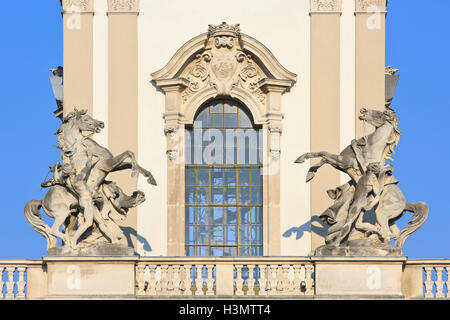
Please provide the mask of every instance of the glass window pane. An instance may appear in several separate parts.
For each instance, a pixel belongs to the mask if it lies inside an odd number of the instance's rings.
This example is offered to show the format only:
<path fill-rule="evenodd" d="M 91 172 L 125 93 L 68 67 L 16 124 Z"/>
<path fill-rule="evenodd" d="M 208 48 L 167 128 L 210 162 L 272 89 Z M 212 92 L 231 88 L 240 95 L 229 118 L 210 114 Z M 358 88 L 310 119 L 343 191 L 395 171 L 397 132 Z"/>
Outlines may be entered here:
<path fill-rule="evenodd" d="M 225 102 L 224 105 L 224 113 L 237 113 L 237 108 L 235 104 L 231 102 Z"/>
<path fill-rule="evenodd" d="M 221 187 L 213 187 L 215 188 L 211 188 L 211 198 L 212 204 L 223 204 L 223 188 Z"/>
<path fill-rule="evenodd" d="M 223 256 L 223 247 L 212 247 L 211 250 L 211 256 Z"/>
<path fill-rule="evenodd" d="M 252 204 L 262 204 L 262 188 L 258 187 L 253 187 L 251 191 L 251 200 Z"/>
<path fill-rule="evenodd" d="M 194 187 L 186 187 L 185 190 L 185 203 L 188 204 L 195 204 L 195 198 L 196 200 L 195 194 L 196 188 Z"/>
<path fill-rule="evenodd" d="M 222 255 L 227 256 L 237 256 L 237 247 L 224 247 L 224 254 Z"/>
<path fill-rule="evenodd" d="M 251 231 L 250 226 L 240 226 L 239 229 L 239 240 L 240 244 L 244 244 L 242 245 L 249 244 L 250 246 L 251 242 Z"/>
<path fill-rule="evenodd" d="M 241 109 L 239 111 L 239 127 L 242 128 L 250 128 L 252 127 L 252 123 L 248 115 Z"/>
<path fill-rule="evenodd" d="M 201 147 L 194 147 L 193 150 L 193 164 L 202 164 L 203 162 L 203 151 Z"/>
<path fill-rule="evenodd" d="M 257 244 L 262 245 L 262 228 L 258 226 L 252 226 L 251 229 L 251 236 L 252 244 Z"/>
<path fill-rule="evenodd" d="M 250 256 L 251 254 L 250 247 L 239 247 L 239 256 Z"/>
<path fill-rule="evenodd" d="M 223 244 L 223 226 L 211 226 L 211 244 Z"/>
<path fill-rule="evenodd" d="M 201 129 L 194 129 L 193 134 L 193 142 L 195 147 L 199 147 L 204 146 L 204 142 L 203 140 L 207 140 L 208 136 L 209 135 L 205 134 L 205 130 Z M 205 139 L 204 138 L 205 136 Z"/>
<path fill-rule="evenodd" d="M 251 184 L 254 186 L 262 186 L 262 168 L 252 168 L 251 171 Z"/>
<path fill-rule="evenodd" d="M 251 224 L 251 212 L 252 208 L 250 207 L 242 207 L 238 210 L 240 211 L 240 223 L 243 224 Z"/>
<path fill-rule="evenodd" d="M 213 103 L 210 108 L 209 107 L 211 113 L 223 113 L 223 103 L 222 101 L 218 101 L 214 103 Z"/>
<path fill-rule="evenodd" d="M 207 207 L 198 207 L 197 210 L 197 223 L 200 225 L 205 225 L 209 224 L 209 208 Z"/>
<path fill-rule="evenodd" d="M 223 208 L 221 207 L 212 207 L 210 210 L 211 220 L 210 224 L 213 225 L 218 225 L 223 224 Z"/>
<path fill-rule="evenodd" d="M 197 228 L 197 238 L 198 244 L 208 245 L 209 243 L 209 227 L 207 226 L 202 226 Z"/>
<path fill-rule="evenodd" d="M 198 168 L 197 171 L 197 185 L 202 185 L 206 186 L 209 185 L 209 169 L 207 168 Z"/>
<path fill-rule="evenodd" d="M 225 204 L 236 204 L 236 188 L 224 188 L 225 192 L 224 191 L 225 200 Z"/>
<path fill-rule="evenodd" d="M 218 185 L 222 186 L 223 184 L 223 169 L 217 168 L 213 168 L 211 171 L 211 184 L 215 186 L 219 186 Z"/>
<path fill-rule="evenodd" d="M 196 224 L 196 212 L 197 208 L 195 207 L 185 207 L 185 223 L 188 224 Z"/>
<path fill-rule="evenodd" d="M 256 208 L 252 208 L 252 224 L 263 224 L 263 208 L 261 207 L 254 207 Z"/>
<path fill-rule="evenodd" d="M 253 246 L 251 249 L 252 256 L 262 256 L 263 254 L 263 250 L 262 246 L 256 246 L 258 247 Z"/>
<path fill-rule="evenodd" d="M 202 246 L 201 247 L 197 247 L 197 256 L 209 256 L 208 247 Z"/>
<path fill-rule="evenodd" d="M 195 119 L 194 124 L 194 128 L 197 128 L 208 127 L 209 123 L 209 110 L 210 109 L 206 108 L 200 112 Z"/>
<path fill-rule="evenodd" d="M 237 224 L 237 207 L 228 207 L 224 210 L 226 210 L 226 224 Z"/>
<path fill-rule="evenodd" d="M 237 226 L 226 226 L 225 229 L 225 244 L 228 245 L 237 245 Z"/>
<path fill-rule="evenodd" d="M 242 186 L 250 186 L 250 168 L 239 168 L 239 185 Z"/>
<path fill-rule="evenodd" d="M 224 169 L 225 184 L 223 185 L 230 186 L 235 186 L 236 184 L 236 173 L 237 175 L 236 169 L 232 168 L 234 169 Z"/>
<path fill-rule="evenodd" d="M 188 226 L 186 227 L 185 228 L 185 240 L 186 244 L 196 244 L 196 227 L 194 226 Z"/>
<path fill-rule="evenodd" d="M 195 256 L 195 247 L 193 246 L 186 246 L 185 249 L 185 255 L 188 256 Z"/>
<path fill-rule="evenodd" d="M 222 128 L 223 126 L 223 114 L 211 114 L 211 123 L 210 127 L 213 128 Z"/>
<path fill-rule="evenodd" d="M 239 204 L 244 205 L 249 205 L 250 203 L 250 188 L 248 187 L 240 187 L 239 190 Z"/>
<path fill-rule="evenodd" d="M 196 184 L 196 168 L 188 167 L 187 167 L 185 171 L 185 185 L 188 186 L 195 186 Z"/>
<path fill-rule="evenodd" d="M 225 114 L 224 117 L 224 127 L 227 128 L 236 128 L 237 126 L 237 114 Z"/>
<path fill-rule="evenodd" d="M 196 196 L 197 200 L 197 204 L 202 205 L 207 205 L 209 202 L 209 189 L 206 187 L 200 187 L 198 188 L 197 189 L 197 194 Z"/>

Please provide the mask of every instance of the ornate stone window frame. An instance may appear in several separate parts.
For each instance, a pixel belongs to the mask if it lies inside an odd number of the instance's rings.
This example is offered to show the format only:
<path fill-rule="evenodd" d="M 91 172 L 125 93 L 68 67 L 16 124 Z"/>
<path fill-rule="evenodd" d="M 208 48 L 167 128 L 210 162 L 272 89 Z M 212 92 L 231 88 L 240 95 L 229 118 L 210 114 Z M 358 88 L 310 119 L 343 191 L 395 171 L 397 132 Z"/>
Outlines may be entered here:
<path fill-rule="evenodd" d="M 165 94 L 165 108 L 164 117 L 167 140 L 167 192 L 168 196 L 167 211 L 168 227 L 167 252 L 168 256 L 184 256 L 184 218 L 185 214 L 184 199 L 184 127 L 193 123 L 197 111 L 205 102 L 218 98 L 234 99 L 244 104 L 252 114 L 255 125 L 261 125 L 263 129 L 264 148 L 263 152 L 265 156 L 263 166 L 265 173 L 263 180 L 263 243 L 265 256 L 275 256 L 280 254 L 280 188 L 279 157 L 281 150 L 281 138 L 283 117 L 282 108 L 282 94 L 295 84 L 297 75 L 284 68 L 264 45 L 250 36 L 241 33 L 238 25 L 229 25 L 224 22 L 219 25 L 209 25 L 208 32 L 195 37 L 182 46 L 162 69 L 152 74 L 153 81 Z"/>

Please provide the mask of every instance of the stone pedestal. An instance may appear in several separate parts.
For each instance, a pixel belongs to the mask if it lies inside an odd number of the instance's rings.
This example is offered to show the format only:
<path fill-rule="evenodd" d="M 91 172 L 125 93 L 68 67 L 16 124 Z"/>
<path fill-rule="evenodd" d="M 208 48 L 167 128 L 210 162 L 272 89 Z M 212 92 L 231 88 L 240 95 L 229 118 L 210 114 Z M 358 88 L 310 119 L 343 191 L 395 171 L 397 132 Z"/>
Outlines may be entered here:
<path fill-rule="evenodd" d="M 136 257 L 44 257 L 44 261 L 47 267 L 47 293 L 46 298 L 51 299 L 70 299 L 97 298 L 101 299 L 114 298 L 134 298 L 135 294 L 135 264 L 138 258 Z"/>
<path fill-rule="evenodd" d="M 68 257 L 69 256 L 76 257 L 74 256 L 85 257 L 85 256 L 92 257 L 131 257 L 135 256 L 135 252 L 133 248 L 121 244 L 103 243 L 99 243 L 89 247 L 81 248 L 74 250 L 66 246 L 56 247 L 48 249 L 47 253 L 49 257 L 50 256 Z"/>
<path fill-rule="evenodd" d="M 362 258 L 338 257 L 315 257 L 315 288 L 316 298 L 331 299 L 381 299 L 404 298 L 402 291 L 402 269 L 404 262 L 408 259 L 405 257 L 366 257 Z"/>

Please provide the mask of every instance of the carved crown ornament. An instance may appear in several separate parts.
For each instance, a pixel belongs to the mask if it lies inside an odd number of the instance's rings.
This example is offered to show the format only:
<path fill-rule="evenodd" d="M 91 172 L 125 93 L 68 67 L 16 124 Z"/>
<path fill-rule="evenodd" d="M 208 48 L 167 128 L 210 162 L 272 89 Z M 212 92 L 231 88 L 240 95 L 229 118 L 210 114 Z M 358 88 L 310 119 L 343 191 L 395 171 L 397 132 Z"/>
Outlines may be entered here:
<path fill-rule="evenodd" d="M 386 9 L 388 1 L 386 0 L 356 0 L 355 7 L 355 12 L 358 13 L 376 13 L 374 12 L 382 13 L 386 11 Z"/>
<path fill-rule="evenodd" d="M 139 0 L 108 0 L 108 13 L 139 13 Z"/>
<path fill-rule="evenodd" d="M 275 88 L 282 92 L 291 87 L 297 76 L 283 68 L 268 49 L 258 41 L 241 33 L 239 24 L 228 24 L 224 22 L 218 25 L 209 25 L 207 33 L 197 36 L 182 46 L 164 68 L 152 74 L 153 79 L 158 87 L 167 93 L 170 91 L 179 93 L 179 105 L 174 107 L 172 99 L 171 105 L 166 105 L 166 115 L 177 113 L 177 123 L 192 123 L 196 110 L 202 103 L 217 97 L 223 97 L 234 98 L 245 104 L 250 110 L 256 123 L 267 123 L 266 97 L 269 91 Z M 173 118 L 166 116 L 166 122 Z"/>
<path fill-rule="evenodd" d="M 68 12 L 68 13 L 72 12 L 83 13 L 89 12 L 94 12 L 93 3 L 94 0 L 62 0 L 61 3 L 63 10 L 63 12 Z"/>
<path fill-rule="evenodd" d="M 341 13 L 342 9 L 342 0 L 311 0 L 310 5 L 310 9 L 311 13 Z"/>

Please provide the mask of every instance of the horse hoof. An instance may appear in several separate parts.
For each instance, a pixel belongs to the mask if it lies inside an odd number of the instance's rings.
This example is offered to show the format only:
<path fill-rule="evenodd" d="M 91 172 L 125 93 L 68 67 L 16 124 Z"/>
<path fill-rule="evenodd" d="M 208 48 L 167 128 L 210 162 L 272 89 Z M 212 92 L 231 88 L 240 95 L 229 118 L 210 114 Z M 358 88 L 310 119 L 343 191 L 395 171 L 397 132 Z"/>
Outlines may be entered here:
<path fill-rule="evenodd" d="M 306 179 L 306 183 L 307 183 L 313 179 L 315 175 L 316 174 L 312 172 L 308 172 Z"/>
<path fill-rule="evenodd" d="M 304 163 L 305 161 L 305 159 L 301 156 L 298 158 L 297 159 L 294 163 Z"/>

